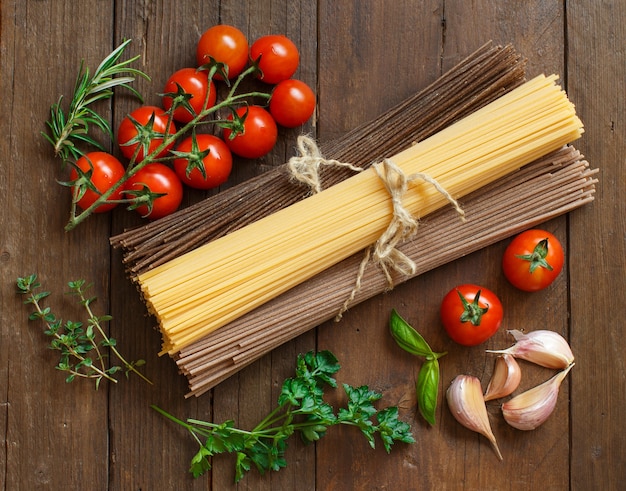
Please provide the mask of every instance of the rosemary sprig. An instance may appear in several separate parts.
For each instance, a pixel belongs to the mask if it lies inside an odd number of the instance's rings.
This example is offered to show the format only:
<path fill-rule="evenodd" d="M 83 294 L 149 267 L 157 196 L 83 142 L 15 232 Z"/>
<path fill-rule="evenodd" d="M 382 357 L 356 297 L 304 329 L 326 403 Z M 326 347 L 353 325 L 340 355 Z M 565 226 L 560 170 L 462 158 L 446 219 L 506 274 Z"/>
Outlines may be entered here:
<path fill-rule="evenodd" d="M 63 95 L 59 98 L 58 102 L 51 106 L 51 117 L 46 123 L 50 131 L 50 135 L 44 133 L 45 138 L 54 146 L 55 155 L 61 157 L 64 163 L 71 158 L 77 159 L 83 154 L 76 143 L 82 142 L 102 150 L 102 145 L 89 134 L 90 125 L 94 125 L 112 138 L 113 134 L 109 122 L 90 107 L 94 102 L 110 98 L 113 94 L 113 88 L 119 86 L 127 89 L 142 101 L 142 96 L 130 85 L 138 75 L 150 81 L 150 77 L 141 71 L 129 66 L 140 57 L 138 55 L 125 61 L 119 61 L 125 49 L 132 40 L 125 40 L 101 62 L 92 76 L 82 62 L 77 77 L 72 98 L 67 113 L 62 109 Z"/>
<path fill-rule="evenodd" d="M 39 291 L 41 286 L 35 274 L 27 276 L 18 278 L 16 282 L 19 293 L 27 296 L 24 304 L 32 304 L 35 309 L 29 316 L 29 320 L 42 320 L 46 326 L 45 334 L 51 337 L 50 348 L 61 352 L 60 360 L 56 368 L 67 373 L 66 382 L 72 382 L 77 377 L 95 380 L 95 386 L 97 390 L 103 378 L 117 384 L 115 374 L 123 369 L 127 377 L 132 371 L 149 384 L 153 383 L 136 369 L 145 364 L 144 359 L 129 363 L 117 350 L 115 339 L 107 336 L 101 324 L 112 320 L 110 315 L 96 316 L 90 306 L 97 298 L 86 296 L 87 285 L 84 280 L 69 281 L 70 293 L 78 298 L 81 305 L 85 308 L 88 318 L 86 327 L 80 322 L 68 320 L 64 322 L 53 313 L 50 308 L 41 305 L 41 301 L 51 294 L 47 291 Z M 111 351 L 121 363 L 121 365 L 106 366 L 107 350 Z"/>

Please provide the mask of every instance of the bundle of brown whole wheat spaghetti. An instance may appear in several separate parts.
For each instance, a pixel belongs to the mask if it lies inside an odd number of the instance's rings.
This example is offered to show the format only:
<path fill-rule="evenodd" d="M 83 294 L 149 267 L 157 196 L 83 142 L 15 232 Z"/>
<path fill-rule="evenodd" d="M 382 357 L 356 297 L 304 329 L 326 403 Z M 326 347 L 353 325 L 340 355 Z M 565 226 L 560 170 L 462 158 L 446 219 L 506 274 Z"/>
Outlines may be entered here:
<path fill-rule="evenodd" d="M 439 165 L 427 167 L 421 178 L 435 174 L 436 180 L 412 185 L 416 203 L 411 212 L 425 214 L 411 239 L 396 248 L 413 264 L 410 272 L 382 274 L 377 265 L 363 264 L 361 249 L 375 241 L 391 217 L 385 188 L 373 172 L 349 176 L 343 168 L 330 167 L 322 177 L 323 189 L 339 191 L 328 199 L 326 190 L 313 197 L 278 170 L 269 182 L 260 176 L 265 195 L 262 208 L 242 199 L 256 183 L 246 183 L 214 198 L 172 218 L 113 238 L 112 243 L 123 247 L 131 276 L 139 283 L 150 309 L 158 317 L 164 339 L 164 351 L 174 356 L 182 372 L 189 378 L 191 394 L 199 395 L 280 344 L 330 318 L 343 308 L 348 297 L 352 305 L 387 289 L 391 275 L 395 284 L 511 235 L 517 231 L 578 207 L 592 199 L 594 181 L 592 172 L 574 148 L 562 145 L 580 135 L 581 125 L 567 100 L 549 77 L 540 77 L 523 84 L 523 62 L 510 47 L 485 46 L 421 93 L 345 137 L 346 141 L 322 146 L 323 156 L 365 167 L 392 154 L 394 162 L 418 162 L 406 172 L 424 169 L 423 163 L 436 161 Z M 206 209 L 225 207 L 220 224 L 207 230 L 192 225 L 199 215 L 207 215 Z M 471 227 L 461 225 L 454 209 L 443 207 L 447 201 L 441 196 L 440 181 L 448 195 L 463 196 L 462 208 Z M 260 237 L 257 246 L 235 252 L 239 234 Z M 399 119 L 418 136 L 392 142 Z M 363 148 L 369 139 L 378 140 L 379 155 Z M 359 289 L 354 288 L 355 272 L 361 270 Z M 258 210 L 255 217 L 241 211 L 243 201 L 247 210 Z M 278 223 L 292 224 L 284 229 L 270 220 L 278 215 Z M 203 267 L 197 266 L 207 255 L 213 258 Z M 257 267 L 259 254 L 268 264 Z M 461 173 L 458 161 L 466 162 L 467 168 Z M 267 192 L 271 182 L 279 193 Z M 192 246 L 174 245 L 181 239 Z M 553 137 L 562 127 L 562 139 Z M 325 236 L 327 226 L 336 231 Z M 341 196 L 355 196 L 337 203 Z M 435 239 L 446 236 L 445 245 Z M 341 254 L 326 258 L 339 249 Z M 412 145 L 425 139 L 427 144 Z"/>

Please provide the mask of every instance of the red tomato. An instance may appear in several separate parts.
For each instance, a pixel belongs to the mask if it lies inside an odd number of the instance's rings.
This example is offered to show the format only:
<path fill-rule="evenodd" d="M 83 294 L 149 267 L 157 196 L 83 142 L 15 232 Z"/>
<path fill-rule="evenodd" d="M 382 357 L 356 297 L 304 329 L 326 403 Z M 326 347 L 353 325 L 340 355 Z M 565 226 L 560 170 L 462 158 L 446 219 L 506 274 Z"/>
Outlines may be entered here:
<path fill-rule="evenodd" d="M 146 197 L 151 194 L 155 195 L 151 205 L 147 203 L 134 207 L 131 207 L 144 217 L 155 219 L 161 218 L 172 213 L 178 209 L 182 200 L 183 187 L 181 182 L 177 175 L 172 169 L 165 165 L 160 163 L 152 163 L 147 164 L 130 177 L 126 183 L 125 192 L 129 197 Z"/>
<path fill-rule="evenodd" d="M 290 39 L 283 35 L 268 35 L 260 38 L 253 43 L 250 49 L 250 58 L 256 63 L 258 59 L 258 65 L 262 73 L 259 76 L 260 80 L 269 84 L 276 84 L 291 77 L 296 72 L 299 62 L 299 52 L 296 46 Z"/>
<path fill-rule="evenodd" d="M 217 61 L 225 64 L 228 68 L 228 78 L 231 79 L 237 77 L 242 72 L 248 61 L 248 42 L 244 34 L 238 29 L 232 26 L 226 25 L 216 25 L 204 32 L 199 41 L 197 47 L 196 55 L 198 66 L 206 65 L 212 57 Z M 220 75 L 216 73 L 215 79 L 223 79 Z"/>
<path fill-rule="evenodd" d="M 269 112 L 259 106 L 249 106 L 237 109 L 237 115 L 241 118 L 245 117 L 243 124 L 243 131 L 232 138 L 233 132 L 230 128 L 224 128 L 223 133 L 224 139 L 230 150 L 237 155 L 246 158 L 253 159 L 262 157 L 271 151 L 277 141 L 278 131 L 276 124 Z M 231 114 L 227 119 L 231 121 L 234 119 Z"/>
<path fill-rule="evenodd" d="M 178 94 L 174 97 L 180 98 L 183 104 L 177 106 L 173 114 L 173 118 L 177 121 L 184 123 L 188 123 L 197 115 L 204 110 L 211 107 L 215 104 L 217 98 L 215 85 L 212 80 L 209 84 L 208 74 L 204 71 L 193 68 L 184 68 L 175 72 L 168 80 L 164 88 L 164 94 Z M 173 96 L 163 95 L 163 105 L 166 111 L 170 110 L 174 102 Z M 179 85 L 184 94 L 179 94 Z M 185 95 L 189 95 L 192 97 L 187 99 Z"/>
<path fill-rule="evenodd" d="M 174 169 L 182 182 L 193 188 L 200 189 L 211 189 L 224 183 L 229 177 L 232 167 L 232 155 L 224 141 L 217 137 L 209 134 L 196 134 L 195 139 L 191 136 L 182 141 L 176 150 L 175 155 L 190 154 L 174 160 Z"/>
<path fill-rule="evenodd" d="M 85 174 L 91 173 L 88 179 L 98 192 L 94 191 L 85 183 L 78 184 L 80 189 L 79 194 L 79 199 L 77 203 L 81 209 L 85 210 L 98 200 L 101 194 L 107 191 L 125 175 L 125 169 L 121 162 L 113 156 L 105 152 L 91 152 L 77 159 L 76 166 Z M 117 206 L 117 203 L 108 203 L 100 205 L 94 209 L 94 213 L 100 213 L 108 211 Z M 118 187 L 106 201 L 123 199 L 122 192 L 123 186 Z M 70 175 L 71 180 L 74 181 L 78 179 L 79 175 L 76 169 L 72 168 Z"/>
<path fill-rule="evenodd" d="M 444 327 L 449 336 L 457 343 L 467 346 L 475 346 L 487 340 L 497 331 L 501 324 L 503 316 L 503 307 L 497 296 L 491 291 L 476 285 L 466 284 L 457 287 L 448 292 L 442 301 L 440 312 L 441 319 Z"/>
<path fill-rule="evenodd" d="M 564 254 L 562 246 L 556 237 L 549 232 L 537 229 L 532 229 L 521 233 L 513 239 L 504 252 L 502 263 L 503 271 L 506 277 L 512 285 L 524 291 L 534 292 L 545 288 L 551 284 L 561 272 L 564 262 Z"/>
<path fill-rule="evenodd" d="M 299 126 L 305 123 L 312 115 L 315 109 L 316 102 L 314 93 L 310 87 L 305 83 L 299 80 L 293 79 L 289 79 L 281 82 L 275 87 L 272 93 L 269 106 L 270 113 L 277 123 L 285 127 L 291 128 Z"/>
<path fill-rule="evenodd" d="M 118 144 L 122 153 L 126 158 L 131 159 L 138 146 L 140 146 L 135 162 L 141 162 L 145 156 L 155 151 L 163 142 L 167 130 L 170 135 L 176 134 L 176 129 L 173 122 L 169 122 L 169 130 L 168 125 L 169 115 L 162 109 L 155 106 L 142 106 L 132 112 L 121 121 L 118 131 Z M 173 139 L 171 144 L 158 153 L 157 158 L 165 156 L 173 145 Z M 149 123 L 154 114 L 154 120 L 152 124 Z"/>

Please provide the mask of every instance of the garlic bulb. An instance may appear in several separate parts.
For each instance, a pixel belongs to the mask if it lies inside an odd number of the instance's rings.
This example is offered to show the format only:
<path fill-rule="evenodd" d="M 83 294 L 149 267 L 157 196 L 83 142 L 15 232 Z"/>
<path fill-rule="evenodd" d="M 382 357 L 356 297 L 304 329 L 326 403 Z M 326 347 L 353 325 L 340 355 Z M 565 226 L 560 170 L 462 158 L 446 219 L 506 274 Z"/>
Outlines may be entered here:
<path fill-rule="evenodd" d="M 547 368 L 558 369 L 564 369 L 571 365 L 574 361 L 574 356 L 568 343 L 561 335 L 553 331 L 547 330 L 536 330 L 525 334 L 518 330 L 509 330 L 516 340 L 516 344 L 505 350 L 486 350 L 491 353 L 509 354 L 517 358 L 526 360 Z"/>
<path fill-rule="evenodd" d="M 452 382 L 448 388 L 446 394 L 448 406 L 452 414 L 458 422 L 467 428 L 483 435 L 490 441 L 499 459 L 502 460 L 502 456 L 497 444 L 495 437 L 491 429 L 479 379 L 473 376 L 467 375 L 458 375 Z"/>
<path fill-rule="evenodd" d="M 520 430 L 533 430 L 545 422 L 554 410 L 556 404 L 561 383 L 574 365 L 575 364 L 571 364 L 564 370 L 558 373 L 550 379 L 542 384 L 516 396 L 502 405 L 502 410 L 504 418 L 508 424 Z"/>
<path fill-rule="evenodd" d="M 484 400 L 487 401 L 497 399 L 508 396 L 516 390 L 520 383 L 521 379 L 521 371 L 517 362 L 513 356 L 509 354 L 502 354 L 497 357 L 494 364 L 494 370 L 490 381 L 484 395 Z"/>

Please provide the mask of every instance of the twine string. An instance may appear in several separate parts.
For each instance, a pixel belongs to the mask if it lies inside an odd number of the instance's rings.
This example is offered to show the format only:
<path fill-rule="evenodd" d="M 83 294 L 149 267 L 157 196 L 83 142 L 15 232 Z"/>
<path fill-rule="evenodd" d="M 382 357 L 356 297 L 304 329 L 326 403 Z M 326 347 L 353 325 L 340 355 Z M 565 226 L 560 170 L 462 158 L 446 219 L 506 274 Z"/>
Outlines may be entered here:
<path fill-rule="evenodd" d="M 402 202 L 409 185 L 416 180 L 421 180 L 430 184 L 447 199 L 459 214 L 462 220 L 465 221 L 465 214 L 457 201 L 432 177 L 424 173 L 415 173 L 408 176 L 390 159 L 386 159 L 373 165 L 374 169 L 384 185 L 391 198 L 393 209 L 393 215 L 387 228 L 373 245 L 367 248 L 360 264 L 354 286 L 335 318 L 338 322 L 361 289 L 363 277 L 367 266 L 371 260 L 380 267 L 386 279 L 388 291 L 394 287 L 392 272 L 407 276 L 416 273 L 416 264 L 412 259 L 397 248 L 399 244 L 413 238 L 417 232 L 419 222 L 404 206 Z M 288 163 L 288 168 L 293 178 L 309 186 L 313 193 L 321 192 L 319 169 L 321 165 L 346 167 L 358 173 L 365 169 L 335 160 L 325 160 L 314 140 L 303 135 L 298 138 L 297 144 L 300 155 L 292 157 Z"/>
<path fill-rule="evenodd" d="M 291 157 L 287 163 L 287 167 L 291 176 L 300 182 L 308 186 L 313 193 L 318 193 L 322 191 L 319 170 L 322 165 L 347 168 L 355 172 L 361 172 L 363 168 L 347 163 L 341 162 L 337 160 L 323 158 L 317 145 L 313 139 L 305 135 L 300 135 L 297 139 L 297 148 L 299 155 Z"/>

